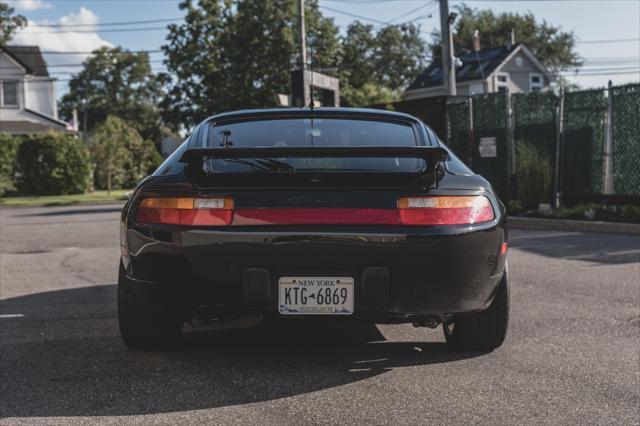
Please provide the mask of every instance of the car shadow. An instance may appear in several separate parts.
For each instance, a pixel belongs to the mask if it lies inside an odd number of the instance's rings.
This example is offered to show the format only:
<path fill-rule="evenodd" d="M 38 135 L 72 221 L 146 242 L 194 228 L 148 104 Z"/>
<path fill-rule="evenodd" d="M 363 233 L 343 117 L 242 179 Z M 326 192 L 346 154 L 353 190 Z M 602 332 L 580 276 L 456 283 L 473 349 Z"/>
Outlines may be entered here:
<path fill-rule="evenodd" d="M 482 352 L 458 352 L 447 349 L 444 343 L 411 341 L 387 342 L 375 325 L 356 322 L 303 323 L 281 322 L 214 330 L 202 329 L 186 332 L 182 348 L 169 351 L 133 351 L 126 348 L 118 336 L 115 306 L 115 284 L 49 292 L 0 300 L 0 310 L 3 314 L 22 313 L 24 317 L 2 319 L 0 360 L 2 401 L 1 414 L 3 418 L 62 416 L 104 416 L 161 413 L 201 409 L 251 403 L 299 395 L 365 380 L 399 368 L 447 362 L 479 356 Z"/>
<path fill-rule="evenodd" d="M 628 235 L 597 233 L 589 233 L 509 229 L 509 243 L 510 247 L 549 257 L 586 261 L 605 264 L 623 264 L 640 262 L 640 237 L 636 235 Z"/>
<path fill-rule="evenodd" d="M 79 208 L 62 208 L 58 210 L 50 210 L 41 212 L 20 214 L 12 215 L 15 217 L 49 217 L 73 215 L 81 215 L 94 214 L 111 213 L 122 212 L 122 205 L 114 207 L 98 207 L 92 208 L 90 207 L 78 209 Z"/>

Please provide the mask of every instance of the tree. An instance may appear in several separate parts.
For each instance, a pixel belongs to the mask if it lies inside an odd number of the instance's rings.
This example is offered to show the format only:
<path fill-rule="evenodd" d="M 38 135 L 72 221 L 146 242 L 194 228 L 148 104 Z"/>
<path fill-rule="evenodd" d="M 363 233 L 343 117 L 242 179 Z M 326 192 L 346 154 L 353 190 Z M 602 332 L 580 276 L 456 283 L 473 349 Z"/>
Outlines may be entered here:
<path fill-rule="evenodd" d="M 112 48 L 104 47 L 94 51 L 92 55 L 83 62 L 83 69 L 70 80 L 68 93 L 61 100 L 61 111 L 65 117 L 70 118 L 74 109 L 79 111 L 81 129 L 86 119 L 86 126 L 89 132 L 111 115 L 117 116 L 133 125 L 143 138 L 158 141 L 162 135 L 163 130 L 157 105 L 161 94 L 161 85 L 151 70 L 148 53 L 131 52 L 120 47 Z"/>
<path fill-rule="evenodd" d="M 27 19 L 23 16 L 14 14 L 14 9 L 4 2 L 0 2 L 0 45 L 8 43 L 11 39 L 13 34 L 18 30 L 24 28 L 27 24 Z"/>
<path fill-rule="evenodd" d="M 376 103 L 389 102 L 399 98 L 403 89 L 411 83 L 424 68 L 426 50 L 418 26 L 411 24 L 386 26 L 379 29 L 375 34 L 373 25 L 361 23 L 357 21 L 349 26 L 345 35 L 342 39 L 342 48 L 343 54 L 340 70 L 343 99 L 345 103 L 351 106 L 364 106 Z"/>
<path fill-rule="evenodd" d="M 543 20 L 539 23 L 531 12 L 522 15 L 515 13 L 505 13 L 496 14 L 490 10 L 480 10 L 463 5 L 455 7 L 458 15 L 454 28 L 454 44 L 457 52 L 473 49 L 473 35 L 475 31 L 479 31 L 482 46 L 489 47 L 497 47 L 506 45 L 509 40 L 511 29 L 515 31 L 516 41 L 525 44 L 544 65 L 553 71 L 560 71 L 568 68 L 579 67 L 582 63 L 581 59 L 575 49 L 576 42 L 573 32 L 565 32 Z M 434 57 L 441 57 L 440 31 L 433 31 L 430 48 Z"/>
<path fill-rule="evenodd" d="M 115 116 L 108 116 L 104 122 L 96 126 L 89 139 L 89 144 L 94 171 L 95 184 L 97 188 L 106 189 L 110 193 L 113 188 L 128 188 L 134 186 L 160 164 L 161 160 L 155 146 L 149 141 L 143 139 L 134 127 Z"/>
<path fill-rule="evenodd" d="M 299 54 L 297 0 L 246 0 L 235 2 L 227 0 L 186 0 L 179 5 L 185 12 L 185 23 L 169 25 L 167 44 L 163 46 L 168 72 L 160 76 L 166 85 L 166 95 L 162 103 L 166 120 L 175 128 L 182 126 L 190 127 L 212 114 L 232 109 L 269 107 L 276 105 L 276 94 L 291 93 L 290 72 L 296 64 Z M 342 98 L 346 105 L 365 105 L 393 100 L 400 92 L 423 68 L 425 47 L 419 36 L 419 28 L 413 25 L 385 27 L 374 33 L 373 26 L 356 23 L 350 26 L 346 36 L 342 38 L 332 19 L 322 16 L 316 0 L 306 0 L 305 5 L 305 16 L 308 64 L 313 70 L 340 77 Z"/>
<path fill-rule="evenodd" d="M 185 12 L 185 20 L 183 24 L 170 25 L 166 44 L 162 47 L 165 53 L 168 73 L 162 75 L 163 81 L 167 86 L 167 94 L 163 102 L 166 120 L 176 128 L 180 126 L 191 126 L 213 113 L 240 108 L 254 108 L 275 106 L 277 93 L 290 93 L 290 72 L 298 57 L 297 20 L 296 0 L 248 0 L 236 3 L 228 0 L 186 0 L 179 5 Z M 314 69 L 337 68 L 339 58 L 337 54 L 339 50 L 338 31 L 331 19 L 323 17 L 318 8 L 317 0 L 310 0 L 305 5 L 307 36 Z"/>

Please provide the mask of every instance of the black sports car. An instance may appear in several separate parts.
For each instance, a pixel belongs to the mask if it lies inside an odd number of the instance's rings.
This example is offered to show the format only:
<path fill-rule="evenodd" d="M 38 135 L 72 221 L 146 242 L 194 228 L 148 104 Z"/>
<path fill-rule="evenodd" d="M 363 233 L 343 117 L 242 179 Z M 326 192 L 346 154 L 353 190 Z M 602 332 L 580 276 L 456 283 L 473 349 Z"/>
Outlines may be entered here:
<path fill-rule="evenodd" d="M 309 318 L 359 319 L 378 323 L 412 323 L 417 326 L 443 326 L 447 343 L 458 348 L 491 350 L 501 345 L 506 335 L 508 311 L 507 239 L 504 208 L 485 179 L 473 173 L 442 144 L 431 129 L 411 115 L 375 110 L 338 108 L 245 110 L 213 116 L 197 126 L 189 138 L 150 176 L 140 183 L 121 212 L 121 258 L 118 287 L 118 307 L 120 330 L 125 343 L 132 348 L 159 348 L 178 343 L 185 320 L 197 324 L 249 316 L 291 320 Z"/>

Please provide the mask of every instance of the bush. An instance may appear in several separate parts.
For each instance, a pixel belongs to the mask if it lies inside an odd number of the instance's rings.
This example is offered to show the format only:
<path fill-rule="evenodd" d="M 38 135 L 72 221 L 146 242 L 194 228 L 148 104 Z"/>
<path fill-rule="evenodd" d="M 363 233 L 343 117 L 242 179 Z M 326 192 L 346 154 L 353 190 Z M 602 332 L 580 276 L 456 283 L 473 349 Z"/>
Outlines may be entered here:
<path fill-rule="evenodd" d="M 541 203 L 549 203 L 552 177 L 552 162 L 544 152 L 528 142 L 522 140 L 516 144 L 516 179 L 518 199 L 521 200 L 523 208 L 530 209 L 535 209 Z"/>
<path fill-rule="evenodd" d="M 624 205 L 622 209 L 622 217 L 625 221 L 632 222 L 640 222 L 640 207 L 633 205 Z"/>
<path fill-rule="evenodd" d="M 521 212 L 523 210 L 521 201 L 516 199 L 515 199 L 508 201 L 508 209 L 507 209 L 509 214 L 513 214 Z"/>
<path fill-rule="evenodd" d="M 95 173 L 95 184 L 97 188 L 109 190 L 113 189 L 134 187 L 143 178 L 154 171 L 161 164 L 162 159 L 153 143 L 142 138 L 136 129 L 117 117 L 109 116 L 103 123 L 97 126 L 90 138 L 90 150 Z"/>
<path fill-rule="evenodd" d="M 21 139 L 4 133 L 0 133 L 0 196 L 16 191 L 15 182 L 16 162 L 17 152 Z"/>
<path fill-rule="evenodd" d="M 25 138 L 19 147 L 17 155 L 17 186 L 20 193 L 38 195 L 61 195 L 83 193 L 89 188 L 91 173 L 90 161 L 87 148 L 72 135 L 53 131 L 51 132 L 31 135 Z"/>

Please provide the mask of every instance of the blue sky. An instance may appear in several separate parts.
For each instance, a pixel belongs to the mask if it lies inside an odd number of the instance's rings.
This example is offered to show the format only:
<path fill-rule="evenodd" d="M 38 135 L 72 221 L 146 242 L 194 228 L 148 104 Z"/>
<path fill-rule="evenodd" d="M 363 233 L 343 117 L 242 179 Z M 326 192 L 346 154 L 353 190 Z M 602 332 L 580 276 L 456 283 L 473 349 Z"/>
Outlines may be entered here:
<path fill-rule="evenodd" d="M 584 87 L 602 87 L 611 79 L 615 85 L 640 80 L 640 0 L 555 0 L 481 1 L 467 0 L 467 4 L 475 8 L 524 13 L 530 10 L 539 20 L 543 19 L 554 25 L 560 25 L 564 30 L 573 31 L 579 41 L 577 52 L 587 60 L 582 75 L 567 77 Z M 120 26 L 94 26 L 98 24 L 127 21 L 179 18 L 183 15 L 178 8 L 179 0 L 9 0 L 10 4 L 34 24 L 15 37 L 15 44 L 38 44 L 43 51 L 88 51 L 103 45 L 121 45 L 129 49 L 157 49 L 164 43 L 165 29 L 131 32 L 115 32 L 106 30 L 165 27 L 166 23 Z M 397 23 L 415 19 L 426 33 L 439 28 L 438 7 L 436 0 L 353 0 L 341 1 L 319 0 L 323 13 L 334 18 L 337 25 L 345 26 L 357 18 L 347 14 L 361 15 L 375 21 Z M 59 96 L 66 91 L 66 81 L 78 67 L 65 67 L 60 65 L 80 63 L 86 55 L 46 54 L 46 59 L 54 76 L 60 79 L 57 89 Z M 50 25 L 77 25 L 71 28 L 84 32 L 51 33 L 61 28 L 35 27 L 39 24 Z M 154 70 L 162 70 L 161 53 L 151 54 Z M 603 40 L 618 40 L 618 41 L 592 43 Z M 451 6 L 464 2 L 450 1 Z"/>

